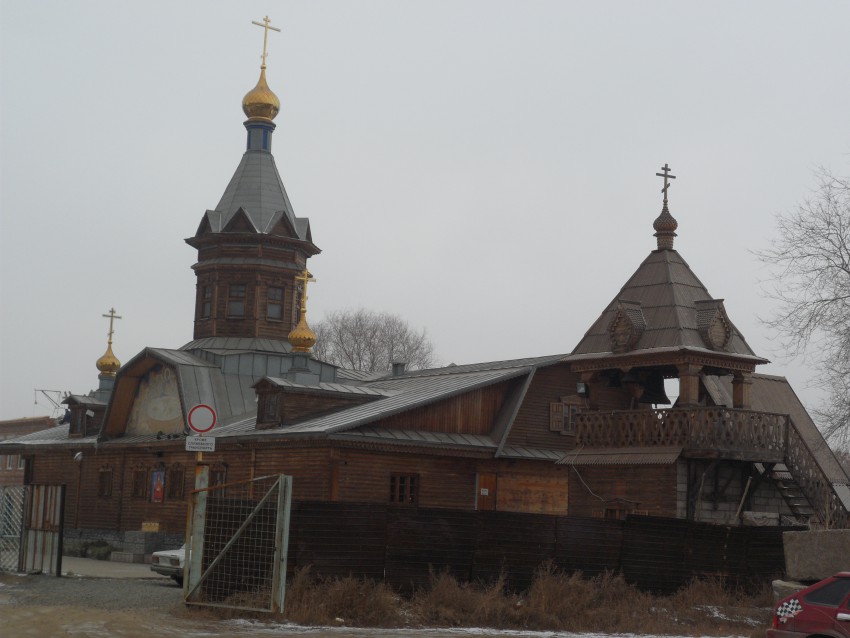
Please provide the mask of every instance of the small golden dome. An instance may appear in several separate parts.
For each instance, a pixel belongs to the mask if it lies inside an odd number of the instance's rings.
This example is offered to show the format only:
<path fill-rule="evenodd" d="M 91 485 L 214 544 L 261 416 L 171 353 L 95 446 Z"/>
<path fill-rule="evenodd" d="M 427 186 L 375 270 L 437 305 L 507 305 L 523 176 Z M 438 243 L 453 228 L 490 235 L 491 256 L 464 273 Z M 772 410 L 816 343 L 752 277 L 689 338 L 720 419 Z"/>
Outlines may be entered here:
<path fill-rule="evenodd" d="M 101 374 L 109 376 L 115 376 L 121 365 L 120 361 L 113 354 L 110 341 L 104 355 L 97 360 L 96 365 Z"/>
<path fill-rule="evenodd" d="M 271 121 L 275 118 L 280 109 L 280 102 L 278 98 L 267 85 L 265 74 L 265 64 L 261 68 L 260 77 L 256 86 L 244 96 L 242 103 L 243 111 L 249 119 L 259 119 Z"/>
<path fill-rule="evenodd" d="M 293 352 L 310 352 L 310 350 L 317 340 L 317 336 L 309 327 L 306 320 L 306 313 L 302 312 L 299 322 L 295 328 L 288 334 L 288 339 L 293 348 Z"/>

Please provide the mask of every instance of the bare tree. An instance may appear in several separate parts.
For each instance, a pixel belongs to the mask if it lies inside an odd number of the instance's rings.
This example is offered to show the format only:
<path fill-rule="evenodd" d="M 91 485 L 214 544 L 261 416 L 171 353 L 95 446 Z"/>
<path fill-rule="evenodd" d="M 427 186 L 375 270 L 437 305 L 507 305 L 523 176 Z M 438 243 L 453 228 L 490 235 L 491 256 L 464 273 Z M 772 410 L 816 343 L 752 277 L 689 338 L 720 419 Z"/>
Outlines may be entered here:
<path fill-rule="evenodd" d="M 388 371 L 394 361 L 404 361 L 410 369 L 428 368 L 436 365 L 434 349 L 425 329 L 417 331 L 399 316 L 389 313 L 380 313 L 360 308 L 356 310 L 333 311 L 327 314 L 324 319 L 311 327 L 317 333 L 317 342 L 314 348 L 314 355 L 319 359 L 346 368 L 369 372 Z"/>
<path fill-rule="evenodd" d="M 756 254 L 763 262 L 773 267 L 774 279 L 769 294 L 780 302 L 776 314 L 765 322 L 781 335 L 783 346 L 792 357 L 803 354 L 818 364 L 820 371 L 816 379 L 829 393 L 827 402 L 813 411 L 826 437 L 842 446 L 850 443 L 850 179 L 837 177 L 822 168 L 818 173 L 818 186 L 812 197 L 792 212 L 777 217 L 779 236 L 768 249 Z"/>

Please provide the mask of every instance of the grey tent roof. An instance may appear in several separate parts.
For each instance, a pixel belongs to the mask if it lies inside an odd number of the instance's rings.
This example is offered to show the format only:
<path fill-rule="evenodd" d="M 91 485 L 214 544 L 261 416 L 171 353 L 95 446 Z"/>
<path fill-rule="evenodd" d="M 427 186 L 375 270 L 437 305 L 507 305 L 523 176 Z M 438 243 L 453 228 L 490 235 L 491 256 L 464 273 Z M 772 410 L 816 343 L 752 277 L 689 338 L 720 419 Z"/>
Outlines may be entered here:
<path fill-rule="evenodd" d="M 221 232 L 240 209 L 244 211 L 257 233 L 269 233 L 281 218 L 285 218 L 287 223 L 293 230 L 298 239 L 309 241 L 309 223 L 306 218 L 298 219 L 295 215 L 271 153 L 263 151 L 250 150 L 245 152 L 219 203 L 213 211 L 207 211 L 207 216 L 212 232 Z"/>
<path fill-rule="evenodd" d="M 690 348 L 701 350 L 709 349 L 700 332 L 698 322 L 697 302 L 712 300 L 711 295 L 676 250 L 654 250 L 644 261 L 633 274 L 575 347 L 570 358 L 576 358 L 586 355 L 610 353 L 612 349 L 610 336 L 608 330 L 622 301 L 627 314 L 634 314 L 638 303 L 645 324 L 637 341 L 628 352 L 632 354 L 645 350 Z M 731 325 L 731 338 L 722 353 L 755 358 L 760 362 L 767 362 L 757 357 L 736 327 Z"/>

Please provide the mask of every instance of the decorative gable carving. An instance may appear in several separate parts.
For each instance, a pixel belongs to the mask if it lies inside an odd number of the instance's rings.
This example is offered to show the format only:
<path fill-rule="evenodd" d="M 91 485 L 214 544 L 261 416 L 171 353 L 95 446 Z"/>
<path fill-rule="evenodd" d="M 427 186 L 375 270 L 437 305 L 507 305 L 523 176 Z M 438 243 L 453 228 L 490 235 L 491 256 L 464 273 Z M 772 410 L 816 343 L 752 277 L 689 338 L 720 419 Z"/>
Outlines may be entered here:
<path fill-rule="evenodd" d="M 696 302 L 697 328 L 706 346 L 713 350 L 724 350 L 730 341 L 732 333 L 732 327 L 723 304 L 723 300 L 708 299 Z"/>
<path fill-rule="evenodd" d="M 617 310 L 608 328 L 609 337 L 611 345 L 611 351 L 615 353 L 623 353 L 633 349 L 642 335 L 646 327 L 646 323 L 641 308 L 641 303 L 628 301 L 618 300 Z"/>

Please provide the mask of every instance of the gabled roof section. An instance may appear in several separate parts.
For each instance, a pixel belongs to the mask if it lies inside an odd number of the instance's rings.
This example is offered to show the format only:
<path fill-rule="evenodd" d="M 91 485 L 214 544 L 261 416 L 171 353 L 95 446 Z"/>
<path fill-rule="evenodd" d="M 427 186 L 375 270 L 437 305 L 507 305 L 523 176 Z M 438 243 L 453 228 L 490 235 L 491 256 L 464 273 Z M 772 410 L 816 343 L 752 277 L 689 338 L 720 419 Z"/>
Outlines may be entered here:
<path fill-rule="evenodd" d="M 448 399 L 470 391 L 531 373 L 530 367 L 516 367 L 503 369 L 421 377 L 390 377 L 364 386 L 388 395 L 374 401 L 324 415 L 293 425 L 259 431 L 254 431 L 254 421 L 245 421 L 222 428 L 216 428 L 215 437 L 236 436 L 250 434 L 258 436 L 322 436 L 349 431 L 401 413 Z M 350 391 L 363 391 L 362 385 Z"/>
<path fill-rule="evenodd" d="M 248 150 L 243 157 L 214 212 L 209 210 L 206 217 L 211 232 L 222 232 L 241 208 L 258 232 L 269 234 L 273 228 L 277 231 L 287 228 L 293 238 L 310 241 L 309 234 L 309 224 L 305 221 L 298 222 L 271 153 Z M 285 224 L 276 223 L 285 217 Z M 199 236 L 204 226 L 202 221 Z"/>
<path fill-rule="evenodd" d="M 712 350 L 727 354 L 758 358 L 746 342 L 743 336 L 728 319 L 720 299 L 715 301 L 676 250 L 654 250 L 637 269 L 579 342 L 570 356 L 613 353 L 627 344 L 630 353 L 658 349 L 683 349 Z M 623 337 L 623 330 L 616 330 L 627 320 L 638 328 Z M 633 343 L 628 342 L 632 336 L 636 337 Z"/>

